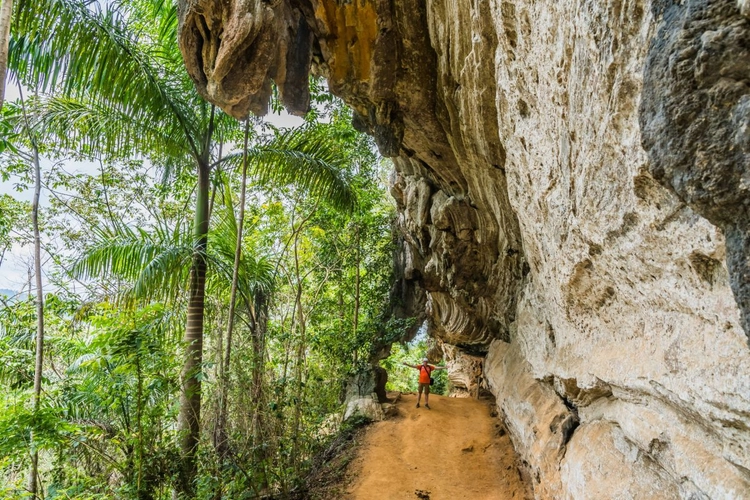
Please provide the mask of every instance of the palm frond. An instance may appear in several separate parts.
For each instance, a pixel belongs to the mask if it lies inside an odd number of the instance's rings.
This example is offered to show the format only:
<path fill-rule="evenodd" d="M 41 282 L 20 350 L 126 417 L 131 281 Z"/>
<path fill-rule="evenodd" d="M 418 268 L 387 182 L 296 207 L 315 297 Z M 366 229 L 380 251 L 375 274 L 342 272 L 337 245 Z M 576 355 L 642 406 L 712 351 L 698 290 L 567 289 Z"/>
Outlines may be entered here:
<path fill-rule="evenodd" d="M 225 200 L 225 205 L 219 212 L 219 222 L 214 226 L 209 234 L 210 257 L 209 262 L 214 275 L 218 278 L 211 286 L 215 289 L 227 290 L 232 281 L 237 234 L 237 225 L 231 200 L 228 196 Z M 270 258 L 263 256 L 259 256 L 253 248 L 246 245 L 243 250 L 239 265 L 238 290 L 246 299 L 250 299 L 258 292 L 270 293 L 274 287 L 274 268 Z"/>
<path fill-rule="evenodd" d="M 107 151 L 109 159 L 128 158 L 145 151 L 150 152 L 150 156 L 158 155 L 167 159 L 184 156 L 188 151 L 180 130 L 156 126 L 153 122 L 140 120 L 111 107 L 102 106 L 100 102 L 84 101 L 73 98 L 61 97 L 49 97 L 30 102 L 30 111 L 34 117 L 37 131 L 43 138 L 52 140 L 61 147 L 87 155 L 94 155 L 98 152 Z"/>
<path fill-rule="evenodd" d="M 186 93 L 182 75 L 169 71 L 163 71 L 155 57 L 147 51 L 148 45 L 134 38 L 124 15 L 113 6 L 90 0 L 19 0 L 11 44 L 9 64 L 23 79 L 26 84 L 42 93 L 55 91 L 67 96 L 87 100 L 96 99 L 99 106 L 111 109 L 118 113 L 173 130 L 179 128 L 183 131 L 185 140 L 193 152 L 197 154 L 195 121 L 190 112 L 193 103 L 185 101 L 185 97 L 196 93 Z"/>
<path fill-rule="evenodd" d="M 275 285 L 275 267 L 274 262 L 268 255 L 258 256 L 252 254 L 248 254 L 243 267 L 246 269 L 244 285 L 246 289 L 250 290 L 253 296 L 260 292 L 269 295 L 273 292 Z"/>
<path fill-rule="evenodd" d="M 312 196 L 324 199 L 340 210 L 351 211 L 355 208 L 357 201 L 351 177 L 347 171 L 349 163 L 348 155 L 331 136 L 324 125 L 315 125 L 280 131 L 271 139 L 248 150 L 249 171 L 248 175 L 261 185 L 293 185 Z M 227 156 L 224 161 L 233 165 L 239 165 L 242 160 L 242 153 L 238 152 Z"/>
<path fill-rule="evenodd" d="M 131 285 L 122 293 L 120 298 L 149 299 L 159 296 L 164 297 L 172 297 L 184 288 L 190 261 L 193 251 L 188 239 L 182 235 L 166 238 L 158 232 L 153 234 L 141 229 L 135 230 L 126 226 L 121 226 L 112 230 L 100 230 L 96 236 L 96 241 L 76 262 L 72 269 L 73 274 L 83 278 L 102 277 L 118 278 Z"/>

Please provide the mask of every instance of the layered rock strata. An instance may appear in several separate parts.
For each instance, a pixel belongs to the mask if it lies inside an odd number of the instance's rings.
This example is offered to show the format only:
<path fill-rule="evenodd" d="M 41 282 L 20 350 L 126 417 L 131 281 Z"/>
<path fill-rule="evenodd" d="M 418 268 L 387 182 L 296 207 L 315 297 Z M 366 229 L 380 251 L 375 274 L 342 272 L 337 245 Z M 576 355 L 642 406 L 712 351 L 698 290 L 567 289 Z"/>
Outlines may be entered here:
<path fill-rule="evenodd" d="M 398 205 L 404 244 L 398 259 L 403 268 L 402 290 L 423 290 L 431 334 L 444 343 L 457 361 L 464 355 L 484 357 L 482 382 L 493 391 L 519 453 L 527 464 L 537 498 L 750 498 L 750 353 L 740 314 L 747 324 L 748 174 L 745 129 L 750 61 L 746 1 L 533 0 L 274 0 L 190 0 L 181 4 L 181 43 L 189 71 L 203 94 L 236 116 L 263 110 L 273 79 L 290 108 L 302 113 L 307 107 L 304 85 L 308 69 L 327 76 L 330 89 L 354 108 L 356 126 L 374 135 L 383 154 L 396 157 L 392 192 Z M 479 382 L 472 363 L 456 362 L 450 379 L 470 387 Z M 409 302 L 421 309 L 422 297 Z"/>

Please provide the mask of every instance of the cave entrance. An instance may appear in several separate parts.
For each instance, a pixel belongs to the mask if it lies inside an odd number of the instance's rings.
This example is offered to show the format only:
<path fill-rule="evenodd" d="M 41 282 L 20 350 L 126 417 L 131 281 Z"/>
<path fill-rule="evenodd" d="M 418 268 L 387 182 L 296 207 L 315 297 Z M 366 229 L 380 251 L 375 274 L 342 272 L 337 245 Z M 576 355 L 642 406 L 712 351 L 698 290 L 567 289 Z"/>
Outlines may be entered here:
<path fill-rule="evenodd" d="M 380 361 L 380 366 L 387 371 L 387 382 L 384 389 L 388 392 L 399 392 L 404 393 L 417 392 L 418 374 L 415 369 L 405 366 L 401 363 L 407 363 L 413 365 L 419 365 L 424 357 L 428 358 L 431 364 L 442 365 L 443 355 L 442 351 L 435 340 L 429 336 L 427 320 L 420 325 L 415 336 L 407 342 L 399 342 L 392 344 L 389 356 Z M 448 395 L 452 389 L 446 370 L 438 370 L 431 373 L 435 381 L 431 389 L 431 394 Z"/>

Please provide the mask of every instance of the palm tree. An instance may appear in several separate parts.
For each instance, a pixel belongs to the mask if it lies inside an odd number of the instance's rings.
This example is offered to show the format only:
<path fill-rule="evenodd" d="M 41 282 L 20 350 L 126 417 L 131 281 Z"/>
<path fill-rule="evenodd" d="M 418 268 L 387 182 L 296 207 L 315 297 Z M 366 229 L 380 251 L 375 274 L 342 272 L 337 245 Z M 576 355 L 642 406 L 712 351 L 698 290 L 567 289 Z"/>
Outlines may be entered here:
<path fill-rule="evenodd" d="M 95 236 L 96 241 L 79 260 L 73 270 L 80 277 L 116 277 L 130 284 L 119 298 L 123 301 L 177 300 L 174 294 L 192 285 L 192 248 L 186 225 L 177 225 L 172 232 L 163 229 L 164 224 L 158 224 L 150 231 L 122 226 L 100 229 Z M 242 244 L 242 216 L 237 221 L 231 195 L 228 191 L 224 197 L 225 206 L 213 211 L 219 220 L 207 234 L 207 246 L 203 257 L 207 267 L 206 276 L 213 287 L 230 288 L 230 302 L 239 299 L 247 316 L 252 336 L 253 354 L 253 373 L 250 391 L 256 403 L 262 400 L 262 365 L 268 302 L 273 291 L 276 270 L 270 259 L 256 256 L 253 252 L 236 251 Z M 341 194 L 318 189 L 324 178 L 336 175 L 339 171 L 321 158 L 331 153 L 316 138 L 317 132 L 309 127 L 278 134 L 275 138 L 246 150 L 245 157 L 249 175 L 254 181 L 263 180 L 262 184 L 294 183 L 342 208 L 350 206 L 341 204 Z M 232 331 L 229 325 L 226 340 L 226 352 L 220 365 L 220 404 L 215 442 L 220 458 L 225 458 L 227 444 L 225 435 L 228 374 L 232 344 Z M 262 428 L 259 412 L 255 410 L 253 432 L 258 435 Z M 341 189 L 352 189 L 342 178 Z M 234 308 L 230 307 L 230 318 L 234 313 Z"/>
<path fill-rule="evenodd" d="M 198 96 L 185 70 L 177 45 L 177 18 L 175 6 L 163 0 L 144 0 L 103 5 L 95 0 L 19 0 L 11 41 L 9 66 L 18 78 L 41 92 L 54 92 L 54 96 L 41 99 L 36 110 L 39 132 L 62 147 L 113 159 L 143 155 L 171 171 L 192 165 L 197 176 L 189 276 L 187 312 L 184 340 L 185 350 L 181 379 L 181 391 L 178 427 L 181 436 L 182 472 L 178 489 L 189 496 L 196 471 L 195 453 L 200 431 L 202 349 L 209 221 L 210 180 L 212 169 L 218 165 L 238 160 L 241 153 L 218 158 L 217 138 L 230 138 L 237 125 L 235 121 L 209 105 Z M 352 206 L 354 197 L 337 172 L 343 160 L 321 133 L 281 134 L 267 147 L 258 149 L 252 158 L 256 176 L 260 181 L 300 182 L 303 188 L 330 196 L 343 206 Z M 159 19 L 158 23 L 145 23 L 143 19 Z"/>

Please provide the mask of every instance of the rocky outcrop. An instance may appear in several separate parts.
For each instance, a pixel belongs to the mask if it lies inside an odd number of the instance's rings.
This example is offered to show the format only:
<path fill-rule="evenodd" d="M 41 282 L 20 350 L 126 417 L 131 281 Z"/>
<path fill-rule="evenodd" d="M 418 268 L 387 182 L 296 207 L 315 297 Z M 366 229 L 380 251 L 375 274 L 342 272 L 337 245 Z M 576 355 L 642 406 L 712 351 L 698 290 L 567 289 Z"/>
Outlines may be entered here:
<path fill-rule="evenodd" d="M 313 42 L 299 50 L 309 51 L 314 70 L 326 75 L 330 89 L 353 107 L 355 127 L 372 134 L 384 155 L 396 156 L 397 174 L 392 192 L 401 210 L 407 243 L 405 275 L 417 280 L 428 293 L 428 310 L 438 337 L 455 344 L 485 351 L 493 337 L 507 335 L 507 325 L 513 319 L 517 289 L 523 270 L 519 227 L 509 202 L 504 169 L 506 152 L 498 137 L 493 66 L 486 64 L 485 56 L 494 51 L 492 37 L 477 38 L 475 47 L 459 47 L 471 61 L 471 72 L 455 64 L 454 54 L 435 52 L 430 33 L 443 20 L 460 15 L 472 2 L 460 6 L 450 2 L 429 11 L 421 0 L 393 2 L 379 0 L 329 1 L 191 0 L 180 3 L 180 45 L 189 72 L 201 94 L 239 118 L 251 110 L 265 112 L 272 80 L 282 89 L 291 87 L 287 79 L 305 69 L 308 58 L 296 57 L 301 66 L 292 71 L 288 52 L 294 50 L 288 40 L 298 40 L 302 23 L 313 31 Z M 492 14 L 487 6 L 476 19 L 480 33 L 490 34 Z M 277 44 L 265 42 L 275 32 Z M 468 127 L 463 117 L 474 116 Z M 294 21 L 305 16 L 306 22 Z"/>
<path fill-rule="evenodd" d="M 250 111 L 263 116 L 267 111 L 272 89 L 271 80 L 276 82 L 282 102 L 292 113 L 303 114 L 308 111 L 310 103 L 308 80 L 311 64 L 313 35 L 305 15 L 285 1 L 264 1 L 184 0 L 179 2 L 179 44 L 189 73 L 201 95 L 235 117 L 244 118 Z"/>
<path fill-rule="evenodd" d="M 347 381 L 344 398 L 345 405 L 344 416 L 345 420 L 357 415 L 366 417 L 374 421 L 378 421 L 384 419 L 384 411 L 382 405 L 388 401 L 386 392 L 387 372 L 380 366 L 371 367 L 367 366 L 358 371 Z"/>
<path fill-rule="evenodd" d="M 440 357 L 444 360 L 451 389 L 450 397 L 470 397 L 479 398 L 481 389 L 484 385 L 483 366 L 484 357 L 472 355 L 467 353 L 461 349 L 449 344 L 441 343 L 440 348 Z"/>
<path fill-rule="evenodd" d="M 398 261 L 403 267 L 402 291 L 422 291 L 409 304 L 424 307 L 432 335 L 461 355 L 485 357 L 482 378 L 495 395 L 511 435 L 531 474 L 537 498 L 748 498 L 750 490 L 750 353 L 742 321 L 747 325 L 748 170 L 745 134 L 748 56 L 747 1 L 434 0 L 237 0 L 215 3 L 197 0 L 183 3 L 181 43 L 189 70 L 202 93 L 238 117 L 262 101 L 273 78 L 281 90 L 300 85 L 305 68 L 326 76 L 331 90 L 353 107 L 357 127 L 372 134 L 384 154 L 396 157 L 392 193 L 397 201 L 404 245 Z M 469 381 L 477 378 L 459 368 L 450 378 Z M 292 109 L 304 111 L 303 98 Z"/>

